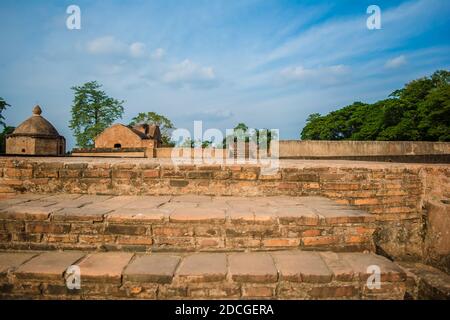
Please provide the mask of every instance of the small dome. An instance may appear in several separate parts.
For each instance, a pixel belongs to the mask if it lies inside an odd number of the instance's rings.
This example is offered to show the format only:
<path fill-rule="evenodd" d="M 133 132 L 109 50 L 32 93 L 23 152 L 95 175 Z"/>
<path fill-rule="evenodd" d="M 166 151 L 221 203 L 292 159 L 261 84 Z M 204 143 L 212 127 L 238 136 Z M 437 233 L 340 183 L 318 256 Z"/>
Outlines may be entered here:
<path fill-rule="evenodd" d="M 58 132 L 51 123 L 41 116 L 42 110 L 38 105 L 33 108 L 33 116 L 29 118 L 22 123 L 14 130 L 13 135 L 22 135 L 20 134 L 29 135 L 40 135 L 60 137 Z"/>

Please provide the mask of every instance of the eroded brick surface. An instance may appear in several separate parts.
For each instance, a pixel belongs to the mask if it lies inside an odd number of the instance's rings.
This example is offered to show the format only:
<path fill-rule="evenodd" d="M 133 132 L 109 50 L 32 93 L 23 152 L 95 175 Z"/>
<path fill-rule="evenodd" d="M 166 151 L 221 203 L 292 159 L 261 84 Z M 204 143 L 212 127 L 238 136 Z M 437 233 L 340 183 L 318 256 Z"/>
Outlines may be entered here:
<path fill-rule="evenodd" d="M 14 273 L 18 278 L 35 280 L 36 279 L 62 279 L 63 275 L 67 268 L 75 263 L 85 255 L 81 252 L 69 251 L 64 252 L 45 252 L 35 257 L 18 268 Z"/>
<path fill-rule="evenodd" d="M 342 251 L 374 250 L 372 235 L 376 229 L 375 223 L 367 213 L 322 197 L 287 197 L 283 196 L 261 197 L 222 197 L 189 195 L 183 196 L 124 196 L 56 195 L 39 198 L 7 198 L 5 207 L 0 211 L 0 243 L 4 248 L 19 249 L 26 247 L 40 249 L 71 249 L 90 250 L 94 247 L 100 250 L 123 250 L 152 251 L 172 249 L 186 251 L 250 249 L 255 250 L 287 248 L 300 248 Z M 42 205 L 46 203 L 46 207 L 35 207 L 32 203 L 37 201 Z M 328 214 L 335 220 L 327 221 Z M 20 205 L 21 201 L 27 201 L 27 205 Z"/>
<path fill-rule="evenodd" d="M 0 274 L 3 274 L 11 270 L 15 269 L 22 264 L 36 255 L 36 253 L 0 253 Z"/>
<path fill-rule="evenodd" d="M 273 253 L 273 255 L 282 280 L 297 282 L 326 283 L 331 281 L 332 277 L 332 273 L 319 254 L 315 252 L 306 252 L 302 251 L 288 252 Z"/>
<path fill-rule="evenodd" d="M 184 259 L 180 265 L 176 274 L 178 277 L 189 282 L 211 282 L 223 280 L 225 279 L 227 272 L 227 258 L 226 254 L 220 253 L 200 253 L 196 254 L 190 255 Z"/>
<path fill-rule="evenodd" d="M 360 271 L 374 264 L 383 263 L 383 270 L 394 270 L 398 268 L 394 263 L 372 254 L 362 254 L 352 253 L 346 254 L 346 259 L 353 262 L 346 265 L 341 256 L 331 252 L 315 253 L 293 250 L 267 253 L 196 253 L 180 255 L 169 253 L 135 254 L 119 252 L 109 253 L 92 253 L 87 255 L 77 252 L 54 252 L 38 253 L 36 258 L 28 255 L 15 256 L 11 253 L 0 253 L 9 271 L 9 277 L 0 277 L 0 296 L 4 298 L 22 297 L 71 299 L 76 298 L 187 299 L 218 298 L 237 299 L 241 298 L 322 299 L 403 299 L 407 284 L 406 279 L 401 277 L 391 277 L 381 283 L 381 289 L 369 289 L 360 276 Z M 65 283 L 64 273 L 69 265 L 76 264 L 81 268 L 81 290 L 69 290 Z M 343 270 L 351 276 L 343 278 L 335 276 L 340 273 L 335 270 Z M 342 262 L 346 267 L 337 267 Z"/>
<path fill-rule="evenodd" d="M 186 196 L 185 207 L 209 208 L 210 196 L 243 196 L 247 197 L 290 196 L 321 196 L 333 199 L 341 204 L 357 206 L 372 215 L 360 215 L 335 213 L 335 208 L 315 202 L 316 211 L 309 216 L 305 214 L 300 217 L 279 218 L 280 212 L 261 209 L 274 205 L 256 201 L 250 213 L 242 214 L 248 207 L 238 206 L 231 208 L 237 210 L 226 219 L 240 218 L 240 221 L 254 221 L 258 223 L 271 223 L 274 219 L 288 226 L 281 231 L 286 234 L 303 233 L 291 224 L 299 222 L 313 226 L 325 224 L 339 227 L 348 224 L 376 223 L 378 227 L 374 234 L 374 238 L 380 248 L 389 255 L 396 258 L 409 257 L 420 258 L 422 254 L 420 233 L 422 203 L 431 197 L 443 197 L 448 186 L 449 167 L 445 165 L 353 162 L 347 161 L 317 161 L 281 160 L 278 173 L 265 177 L 258 165 L 188 165 L 174 166 L 169 160 L 151 159 L 139 160 L 68 158 L 61 159 L 7 157 L 0 159 L 0 193 L 41 193 L 46 195 L 15 203 L 19 207 L 28 202 L 38 201 L 33 212 L 23 213 L 23 209 L 6 213 L 3 209 L 10 206 L 0 201 L 0 216 L 10 220 L 18 217 L 32 219 L 47 219 L 50 212 L 45 211 L 49 204 L 57 199 L 44 199 L 48 195 L 64 193 L 91 195 L 151 196 L 156 195 Z M 366 235 L 354 234 L 336 236 L 323 228 L 320 235 L 311 235 L 299 244 L 308 246 L 343 247 L 332 243 L 344 241 L 345 247 L 360 250 L 373 249 L 373 244 L 369 244 Z M 2 233 L 0 239 L 44 239 L 38 235 L 9 235 Z M 112 204 L 105 199 L 105 208 L 113 209 L 134 207 L 131 203 Z M 134 208 L 160 208 L 158 204 L 137 201 Z M 297 212 L 298 202 L 287 200 L 284 205 L 292 212 Z M 200 203 L 193 201 L 189 207 L 186 200 L 193 195 L 201 195 L 205 197 Z M 82 200 L 68 198 L 64 209 L 77 205 Z M 177 201 L 161 204 L 169 210 L 177 209 Z M 225 248 L 236 242 L 235 238 L 222 241 Z M 166 239 L 154 239 L 153 243 L 167 243 Z M 87 206 L 102 207 L 95 201 Z M 272 238 L 287 238 L 284 234 Z M 223 203 L 217 209 L 223 210 Z M 257 239 L 262 245 L 264 239 Z M 201 243 L 195 239 L 191 243 Z M 441 181 L 436 184 L 429 181 Z"/>
<path fill-rule="evenodd" d="M 175 270 L 181 260 L 180 256 L 169 254 L 166 255 L 162 254 L 156 254 L 154 255 L 140 255 L 137 257 L 129 264 L 124 272 L 124 280 L 132 282 L 144 282 L 167 283 L 171 282 L 175 272 Z"/>
<path fill-rule="evenodd" d="M 238 282 L 247 282 L 266 283 L 276 282 L 278 278 L 278 273 L 273 261 L 272 256 L 267 253 L 238 253 L 229 255 L 229 268 L 232 279 Z"/>
<path fill-rule="evenodd" d="M 91 254 L 81 261 L 78 265 L 80 268 L 82 278 L 89 281 L 97 281 L 120 282 L 122 272 L 129 262 L 133 255 L 132 253 L 118 252 L 108 252 L 106 253 L 95 253 Z"/>

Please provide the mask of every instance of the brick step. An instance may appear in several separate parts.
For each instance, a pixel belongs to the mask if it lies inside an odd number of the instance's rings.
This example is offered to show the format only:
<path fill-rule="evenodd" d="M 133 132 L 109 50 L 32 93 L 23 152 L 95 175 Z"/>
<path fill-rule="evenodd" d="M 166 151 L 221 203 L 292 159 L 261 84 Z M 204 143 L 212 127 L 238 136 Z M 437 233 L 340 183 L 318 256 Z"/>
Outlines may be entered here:
<path fill-rule="evenodd" d="M 375 216 L 347 205 L 339 204 L 323 197 L 295 197 L 283 196 L 261 197 L 218 197 L 193 195 L 177 196 L 107 196 L 70 194 L 48 195 L 24 194 L 0 200 L 0 249 L 33 249 L 37 250 L 62 249 L 114 251 L 220 251 L 286 249 L 299 248 L 303 250 L 358 251 L 374 250 L 372 235 L 376 228 Z"/>
<path fill-rule="evenodd" d="M 287 251 L 224 253 L 154 253 L 148 254 L 120 252 L 98 252 L 90 253 L 78 251 L 22 252 L 0 252 L 0 297 L 4 299 L 18 298 L 47 299 L 123 298 L 128 299 L 196 299 L 206 298 L 249 299 L 259 298 L 282 299 L 404 299 L 407 277 L 405 272 L 394 263 L 383 257 L 370 253 L 353 253 L 311 252 L 296 250 Z M 68 267 L 74 265 L 79 267 L 80 288 L 70 289 L 66 285 L 68 274 Z M 368 270 L 368 266 L 378 266 L 380 271 L 380 288 L 374 288 L 367 285 L 367 280 L 372 271 Z"/>

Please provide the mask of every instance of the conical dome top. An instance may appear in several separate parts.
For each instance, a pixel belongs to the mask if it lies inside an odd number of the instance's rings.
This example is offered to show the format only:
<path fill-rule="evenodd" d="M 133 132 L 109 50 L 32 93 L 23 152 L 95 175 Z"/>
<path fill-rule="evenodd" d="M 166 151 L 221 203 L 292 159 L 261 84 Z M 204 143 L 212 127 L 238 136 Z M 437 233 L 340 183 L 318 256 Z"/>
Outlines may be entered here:
<path fill-rule="evenodd" d="M 33 115 L 22 123 L 14 130 L 13 135 L 18 135 L 22 134 L 27 135 L 38 135 L 53 136 L 58 137 L 59 135 L 58 131 L 54 127 L 51 123 L 41 116 L 42 110 L 40 106 L 36 105 L 33 109 Z"/>
<path fill-rule="evenodd" d="M 33 108 L 32 113 L 33 111 L 33 115 L 37 115 L 40 116 L 42 112 L 42 110 L 39 105 L 37 105 Z"/>

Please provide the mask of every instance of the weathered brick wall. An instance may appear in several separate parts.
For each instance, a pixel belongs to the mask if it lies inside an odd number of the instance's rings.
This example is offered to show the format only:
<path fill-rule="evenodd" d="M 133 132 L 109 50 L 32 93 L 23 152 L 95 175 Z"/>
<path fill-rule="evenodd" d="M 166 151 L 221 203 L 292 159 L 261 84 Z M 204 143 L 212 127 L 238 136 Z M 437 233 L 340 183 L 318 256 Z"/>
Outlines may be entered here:
<path fill-rule="evenodd" d="M 50 279 L 45 281 L 29 279 L 13 279 L 14 283 L 7 282 L 0 278 L 0 284 L 6 292 L 0 293 L 1 299 L 128 299 L 153 299 L 157 300 L 174 299 L 279 299 L 287 300 L 292 299 L 344 299 L 381 300 L 392 299 L 403 300 L 405 293 L 405 282 L 395 281 L 385 283 L 381 290 L 369 290 L 364 281 L 343 279 L 325 283 L 313 283 L 293 281 L 275 281 L 271 279 L 260 281 L 251 280 L 243 282 L 229 280 L 195 283 L 181 279 L 169 284 L 154 282 L 128 281 L 120 282 L 103 281 L 99 282 L 91 281 L 83 283 L 82 290 L 69 290 L 63 281 Z"/>
<path fill-rule="evenodd" d="M 301 141 L 297 140 L 285 140 L 279 141 L 273 140 L 273 143 L 278 143 L 279 147 L 279 154 L 281 158 L 306 157 L 319 157 L 342 156 L 383 156 L 420 155 L 450 154 L 450 143 L 446 142 L 410 141 L 321 141 L 305 140 Z"/>
<path fill-rule="evenodd" d="M 34 138 L 28 137 L 8 137 L 6 140 L 6 153 L 9 154 L 35 154 L 36 147 L 35 142 L 36 142 Z"/>
<path fill-rule="evenodd" d="M 57 139 L 55 138 L 50 139 L 42 138 L 36 138 L 35 141 L 36 145 L 35 154 L 40 155 L 64 155 L 65 153 L 65 141 L 62 137 Z"/>
<path fill-rule="evenodd" d="M 279 172 L 269 176 L 260 174 L 261 168 L 255 165 L 182 165 L 177 167 L 169 163 L 160 163 L 152 161 L 128 162 L 124 161 L 116 162 L 109 160 L 93 162 L 76 162 L 55 160 L 43 162 L 35 159 L 0 158 L 0 193 L 13 192 L 56 193 L 61 192 L 74 193 L 126 195 L 134 194 L 139 195 L 193 194 L 254 196 L 263 195 L 289 195 L 293 196 L 322 195 L 349 204 L 360 206 L 386 219 L 395 216 L 416 215 L 421 209 L 423 194 L 423 187 L 420 166 L 397 165 L 355 166 L 336 166 L 331 163 L 322 166 L 282 167 Z"/>
<path fill-rule="evenodd" d="M 142 139 L 128 128 L 120 124 L 116 124 L 104 130 L 100 135 L 96 137 L 95 142 L 95 148 L 114 148 L 114 144 L 120 144 L 124 148 L 136 148 L 143 147 L 142 143 Z"/>
<path fill-rule="evenodd" d="M 261 175 L 261 168 L 255 165 L 184 165 L 176 167 L 168 161 L 115 161 L 109 160 L 95 161 L 70 159 L 62 160 L 39 160 L 20 158 L 0 158 L 0 192 L 67 193 L 75 193 L 129 195 L 134 194 L 156 195 L 175 194 L 235 195 L 244 196 L 271 195 L 289 195 L 293 196 L 320 195 L 363 208 L 376 215 L 379 227 L 375 235 L 377 245 L 388 255 L 399 257 L 421 257 L 423 252 L 423 231 L 422 208 L 425 198 L 425 191 L 430 192 L 434 187 L 429 185 L 425 188 L 424 181 L 437 170 L 446 176 L 450 176 L 450 167 L 442 165 L 383 164 L 379 163 L 373 164 L 357 162 L 282 162 L 282 167 L 279 172 L 270 176 Z"/>
<path fill-rule="evenodd" d="M 427 168 L 422 173 L 424 184 L 425 193 L 424 206 L 426 214 L 424 218 L 424 259 L 426 263 L 434 266 L 445 272 L 450 273 L 450 176 L 448 170 L 437 168 Z"/>
<path fill-rule="evenodd" d="M 255 217 L 229 216 L 199 216 L 192 210 L 182 211 L 183 215 L 157 213 L 154 208 L 151 215 L 142 214 L 135 216 L 103 208 L 101 203 L 95 208 L 85 207 L 81 209 L 64 209 L 58 206 L 54 208 L 46 207 L 45 212 L 32 210 L 32 207 L 22 207 L 20 211 L 3 209 L 0 215 L 0 249 L 13 250 L 62 250 L 121 251 L 143 252 L 174 251 L 180 252 L 197 251 L 239 251 L 246 250 L 255 251 L 281 249 L 328 250 L 339 252 L 374 251 L 373 234 L 376 228 L 374 217 L 369 215 L 359 216 L 343 216 L 318 219 L 312 216 L 285 216 L 273 218 L 263 214 Z"/>
<path fill-rule="evenodd" d="M 286 299 L 403 299 L 406 291 L 406 274 L 391 262 L 378 256 L 366 254 L 359 254 L 343 256 L 327 252 L 319 254 L 315 253 L 296 252 L 286 254 L 280 252 L 270 253 L 197 254 L 184 256 L 153 254 L 152 256 L 127 253 L 96 253 L 85 256 L 75 253 L 67 254 L 56 263 L 59 253 L 47 253 L 30 260 L 21 266 L 13 268 L 8 274 L 0 274 L 0 298 L 65 299 L 121 298 L 126 299 Z M 75 261 L 80 268 L 81 274 L 81 289 L 69 290 L 65 283 L 64 270 Z M 367 277 L 366 268 L 372 264 L 380 265 L 382 272 L 381 276 L 382 284 L 380 289 L 369 289 L 366 284 Z M 44 263 L 51 265 L 42 272 Z M 151 263 L 157 259 L 159 264 Z"/>

